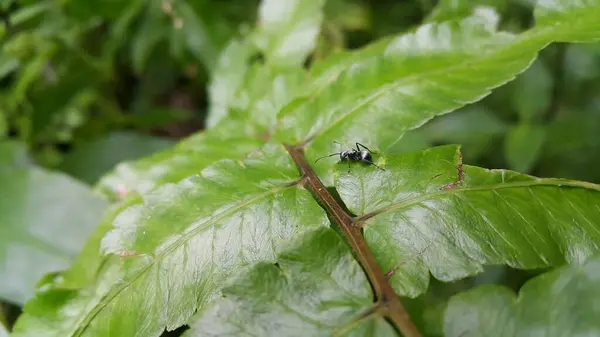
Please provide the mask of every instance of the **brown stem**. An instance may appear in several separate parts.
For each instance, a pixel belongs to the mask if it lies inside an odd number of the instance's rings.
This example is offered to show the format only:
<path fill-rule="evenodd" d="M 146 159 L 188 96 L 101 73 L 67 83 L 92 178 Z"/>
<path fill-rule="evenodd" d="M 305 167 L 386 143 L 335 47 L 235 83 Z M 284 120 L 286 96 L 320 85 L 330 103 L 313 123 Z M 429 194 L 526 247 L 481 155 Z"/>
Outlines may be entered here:
<path fill-rule="evenodd" d="M 306 160 L 301 146 L 285 146 L 299 169 L 305 181 L 305 186 L 324 206 L 347 238 L 374 289 L 377 304 L 383 313 L 400 331 L 406 337 L 420 337 L 421 335 L 390 285 L 385 274 L 377 263 L 373 254 L 367 245 L 362 235 L 360 227 L 355 226 L 352 219 L 336 201 L 316 175 Z"/>

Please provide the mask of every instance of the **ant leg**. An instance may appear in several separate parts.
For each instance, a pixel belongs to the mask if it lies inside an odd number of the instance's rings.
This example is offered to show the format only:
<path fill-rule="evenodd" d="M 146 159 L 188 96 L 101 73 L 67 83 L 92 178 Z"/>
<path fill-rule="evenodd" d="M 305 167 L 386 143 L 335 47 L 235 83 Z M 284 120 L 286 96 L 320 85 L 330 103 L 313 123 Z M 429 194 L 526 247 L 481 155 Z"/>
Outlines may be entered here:
<path fill-rule="evenodd" d="M 372 161 L 364 160 L 366 162 L 372 165 L 377 167 L 378 168 L 383 171 L 384 171 L 386 170 L 382 168 L 377 165 L 373 162 Z"/>
<path fill-rule="evenodd" d="M 357 142 L 356 143 L 356 147 L 359 152 L 360 150 L 359 146 L 363 147 L 365 149 L 370 152 L 372 152 L 371 150 L 362 144 Z"/>
<path fill-rule="evenodd" d="M 351 169 L 351 165 L 349 157 L 346 161 L 347 161 L 348 165 L 348 173 L 350 173 Z"/>

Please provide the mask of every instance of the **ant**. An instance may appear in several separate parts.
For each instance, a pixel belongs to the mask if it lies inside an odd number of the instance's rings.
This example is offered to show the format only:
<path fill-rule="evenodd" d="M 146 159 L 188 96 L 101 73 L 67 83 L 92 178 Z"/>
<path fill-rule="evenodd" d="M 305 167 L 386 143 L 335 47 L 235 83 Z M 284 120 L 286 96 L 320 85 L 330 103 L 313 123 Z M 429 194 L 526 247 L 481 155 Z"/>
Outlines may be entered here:
<path fill-rule="evenodd" d="M 353 149 L 343 151 L 318 158 L 315 163 L 320 160 L 324 158 L 333 156 L 338 155 L 340 156 L 340 161 L 346 161 L 348 164 L 348 172 L 350 172 L 350 162 L 364 162 L 374 166 L 378 168 L 384 172 L 384 169 L 375 164 L 372 160 L 372 151 L 362 144 L 357 142 L 356 145 L 356 149 L 352 148 Z M 339 142 L 335 141 L 333 142 L 341 146 L 342 146 Z M 361 150 L 360 147 L 364 148 L 366 150 Z"/>

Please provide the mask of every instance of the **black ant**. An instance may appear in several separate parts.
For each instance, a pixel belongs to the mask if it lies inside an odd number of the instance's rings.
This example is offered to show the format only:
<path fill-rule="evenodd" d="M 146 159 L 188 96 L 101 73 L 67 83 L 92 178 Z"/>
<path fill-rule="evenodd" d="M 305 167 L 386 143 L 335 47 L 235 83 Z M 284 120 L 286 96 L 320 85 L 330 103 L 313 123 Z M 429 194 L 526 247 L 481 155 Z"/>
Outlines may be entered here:
<path fill-rule="evenodd" d="M 362 144 L 356 142 L 356 149 L 352 148 L 353 149 L 343 151 L 318 158 L 315 163 L 324 158 L 330 157 L 336 155 L 340 155 L 340 161 L 346 161 L 348 164 L 348 172 L 350 172 L 350 162 L 364 162 L 374 166 L 378 168 L 384 172 L 384 169 L 375 164 L 372 160 L 372 151 Z M 335 141 L 333 142 L 337 144 L 341 146 L 339 142 Z M 361 150 L 360 147 L 364 148 L 366 150 Z"/>

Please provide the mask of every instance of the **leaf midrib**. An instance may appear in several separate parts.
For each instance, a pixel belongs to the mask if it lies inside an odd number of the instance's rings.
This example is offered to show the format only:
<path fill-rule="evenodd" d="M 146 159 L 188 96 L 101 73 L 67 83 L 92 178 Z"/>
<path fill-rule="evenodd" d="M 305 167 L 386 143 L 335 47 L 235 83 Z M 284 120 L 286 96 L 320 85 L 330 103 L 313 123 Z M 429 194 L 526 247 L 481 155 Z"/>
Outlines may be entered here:
<path fill-rule="evenodd" d="M 110 291 L 102 297 L 102 299 L 94 306 L 92 310 L 87 312 L 82 320 L 76 320 L 76 322 L 68 331 L 75 331 L 69 336 L 80 336 L 87 328 L 92 319 L 118 295 L 132 284 L 139 278 L 146 274 L 147 269 L 148 270 L 170 253 L 181 246 L 183 242 L 187 241 L 200 232 L 210 226 L 199 226 L 199 227 L 187 233 L 166 248 L 152 259 L 145 267 L 140 269 L 137 273 L 126 282 L 121 283 L 116 289 Z M 229 216 L 241 209 L 274 194 L 296 185 L 300 181 L 296 181 L 273 188 L 254 197 L 231 208 L 208 221 L 207 224 L 213 223 Z M 82 322 L 80 325 L 77 322 Z"/>

